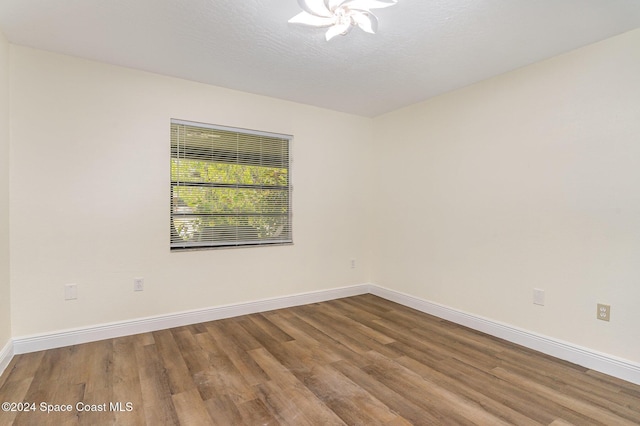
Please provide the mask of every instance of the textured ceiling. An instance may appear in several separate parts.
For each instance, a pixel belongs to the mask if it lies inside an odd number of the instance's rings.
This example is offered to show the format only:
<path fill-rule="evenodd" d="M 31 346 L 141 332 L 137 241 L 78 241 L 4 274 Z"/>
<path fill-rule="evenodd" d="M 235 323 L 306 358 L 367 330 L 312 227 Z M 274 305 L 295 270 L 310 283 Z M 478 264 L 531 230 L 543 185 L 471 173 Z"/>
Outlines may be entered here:
<path fill-rule="evenodd" d="M 366 116 L 375 116 L 636 28 L 640 27 L 640 0 L 400 0 L 396 6 L 374 11 L 380 19 L 379 34 L 373 35 L 354 29 L 349 35 L 325 42 L 323 30 L 286 23 L 301 10 L 295 0 L 0 0 L 0 28 L 13 43 L 240 90 Z"/>

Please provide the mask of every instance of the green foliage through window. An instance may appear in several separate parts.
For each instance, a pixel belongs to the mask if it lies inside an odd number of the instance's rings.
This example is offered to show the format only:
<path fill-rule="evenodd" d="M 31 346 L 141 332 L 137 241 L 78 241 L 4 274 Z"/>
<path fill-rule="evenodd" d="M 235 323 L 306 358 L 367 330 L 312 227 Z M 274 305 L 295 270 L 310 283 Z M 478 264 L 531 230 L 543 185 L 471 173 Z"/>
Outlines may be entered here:
<path fill-rule="evenodd" d="M 171 249 L 287 243 L 291 242 L 291 216 L 289 152 L 290 137 L 182 122 L 172 120 L 171 129 Z"/>

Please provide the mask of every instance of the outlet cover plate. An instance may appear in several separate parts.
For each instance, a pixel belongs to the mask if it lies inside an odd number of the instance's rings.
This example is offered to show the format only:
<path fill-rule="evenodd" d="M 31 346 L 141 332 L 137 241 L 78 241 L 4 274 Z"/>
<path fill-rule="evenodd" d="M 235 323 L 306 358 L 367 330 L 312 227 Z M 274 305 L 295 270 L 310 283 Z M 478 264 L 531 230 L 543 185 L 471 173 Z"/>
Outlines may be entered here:
<path fill-rule="evenodd" d="M 610 305 L 602 304 L 598 304 L 597 307 L 597 319 L 604 321 L 610 321 L 610 315 L 611 307 Z"/>
<path fill-rule="evenodd" d="M 138 292 L 140 291 L 144 291 L 144 278 L 140 277 L 136 278 L 134 278 L 134 291 Z"/>
<path fill-rule="evenodd" d="M 75 300 L 78 298 L 77 289 L 77 285 L 75 284 L 66 284 L 64 288 L 64 294 L 65 300 Z"/>

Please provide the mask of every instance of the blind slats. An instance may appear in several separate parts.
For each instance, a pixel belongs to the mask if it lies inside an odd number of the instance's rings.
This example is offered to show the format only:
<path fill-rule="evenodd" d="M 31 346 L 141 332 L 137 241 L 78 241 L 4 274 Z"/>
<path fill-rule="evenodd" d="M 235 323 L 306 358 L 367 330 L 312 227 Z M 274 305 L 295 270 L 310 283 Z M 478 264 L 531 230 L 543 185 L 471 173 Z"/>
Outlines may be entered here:
<path fill-rule="evenodd" d="M 172 120 L 171 127 L 171 249 L 179 249 L 292 243 L 291 214 L 291 190 L 289 158 L 291 136 L 231 129 Z"/>

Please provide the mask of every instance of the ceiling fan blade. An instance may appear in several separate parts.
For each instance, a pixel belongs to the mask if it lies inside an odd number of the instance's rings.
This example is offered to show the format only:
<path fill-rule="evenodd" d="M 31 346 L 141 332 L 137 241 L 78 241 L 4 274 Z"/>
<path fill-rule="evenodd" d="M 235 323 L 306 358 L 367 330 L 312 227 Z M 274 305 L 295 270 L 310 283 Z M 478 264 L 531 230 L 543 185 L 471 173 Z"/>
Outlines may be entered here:
<path fill-rule="evenodd" d="M 330 11 L 333 11 L 346 1 L 347 0 L 325 0 L 325 3 L 327 7 Z"/>
<path fill-rule="evenodd" d="M 329 18 L 312 15 L 306 12 L 301 12 L 290 19 L 288 23 L 301 24 L 318 27 L 327 27 L 331 26 L 335 24 L 335 18 Z"/>
<path fill-rule="evenodd" d="M 343 35 L 349 32 L 352 27 L 353 26 L 349 23 L 345 23 L 347 24 L 338 24 L 333 26 L 327 31 L 325 36 L 327 41 L 331 40 L 333 38 L 338 35 Z"/>
<path fill-rule="evenodd" d="M 323 17 L 331 17 L 332 15 L 331 11 L 328 9 L 327 5 L 324 0 L 298 0 L 298 3 L 303 10 L 312 15 Z"/>
<path fill-rule="evenodd" d="M 371 13 L 367 12 L 358 12 L 351 15 L 354 22 L 364 31 L 368 33 L 375 34 L 378 28 L 378 20 L 376 16 Z"/>

